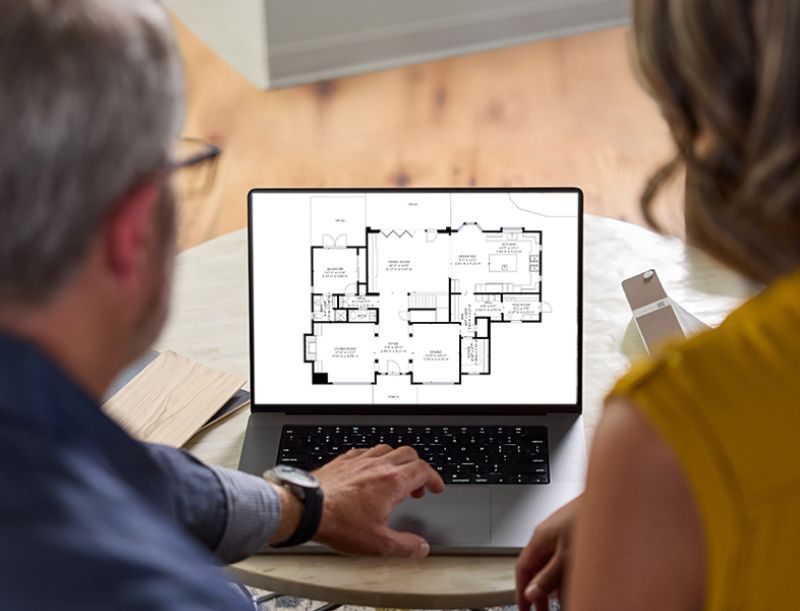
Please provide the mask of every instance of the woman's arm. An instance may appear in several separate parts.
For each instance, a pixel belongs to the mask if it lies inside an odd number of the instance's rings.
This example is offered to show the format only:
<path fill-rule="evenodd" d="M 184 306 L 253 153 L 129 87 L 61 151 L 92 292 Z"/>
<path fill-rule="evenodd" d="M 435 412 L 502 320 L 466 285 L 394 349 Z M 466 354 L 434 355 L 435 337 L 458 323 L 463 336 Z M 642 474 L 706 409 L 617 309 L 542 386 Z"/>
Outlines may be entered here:
<path fill-rule="evenodd" d="M 590 460 L 586 490 L 577 519 L 573 553 L 568 580 L 567 600 L 569 611 L 700 611 L 703 605 L 705 575 L 703 528 L 688 482 L 673 451 L 635 406 L 623 400 L 615 400 L 608 406 L 597 430 Z"/>

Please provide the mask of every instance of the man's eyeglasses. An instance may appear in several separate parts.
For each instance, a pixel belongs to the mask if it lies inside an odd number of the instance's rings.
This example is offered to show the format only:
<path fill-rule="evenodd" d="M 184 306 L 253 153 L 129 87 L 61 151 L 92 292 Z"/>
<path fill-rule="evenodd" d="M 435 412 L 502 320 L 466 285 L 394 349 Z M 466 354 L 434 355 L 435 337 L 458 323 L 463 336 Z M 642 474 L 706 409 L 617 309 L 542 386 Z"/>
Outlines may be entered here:
<path fill-rule="evenodd" d="M 176 141 L 166 170 L 173 175 L 173 186 L 177 197 L 182 200 L 204 196 L 210 191 L 215 179 L 218 160 L 222 150 L 217 146 L 199 139 L 191 138 L 181 138 Z"/>

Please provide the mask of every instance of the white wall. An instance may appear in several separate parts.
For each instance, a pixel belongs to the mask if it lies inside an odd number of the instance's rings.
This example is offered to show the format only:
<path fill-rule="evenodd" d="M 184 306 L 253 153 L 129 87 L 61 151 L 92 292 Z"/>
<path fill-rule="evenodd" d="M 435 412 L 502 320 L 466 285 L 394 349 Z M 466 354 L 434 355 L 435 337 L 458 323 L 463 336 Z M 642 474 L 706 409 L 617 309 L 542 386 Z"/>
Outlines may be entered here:
<path fill-rule="evenodd" d="M 256 86 L 266 89 L 270 86 L 266 6 L 265 0 L 164 0 L 165 6 L 194 31 L 194 33 Z"/>
<path fill-rule="evenodd" d="M 227 0 L 165 0 L 166 4 L 215 50 L 260 87 L 281 87 L 414 63 L 621 24 L 627 20 L 628 0 Z"/>

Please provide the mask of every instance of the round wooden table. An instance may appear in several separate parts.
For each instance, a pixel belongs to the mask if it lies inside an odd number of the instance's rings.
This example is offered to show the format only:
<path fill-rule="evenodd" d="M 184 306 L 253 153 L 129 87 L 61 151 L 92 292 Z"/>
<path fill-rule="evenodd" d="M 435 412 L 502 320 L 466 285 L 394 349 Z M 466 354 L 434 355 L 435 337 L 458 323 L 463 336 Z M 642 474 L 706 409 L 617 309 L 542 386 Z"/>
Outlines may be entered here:
<path fill-rule="evenodd" d="M 585 218 L 584 325 L 584 420 L 588 444 L 599 418 L 604 394 L 634 359 L 646 355 L 619 282 L 654 267 L 669 295 L 695 316 L 713 327 L 753 292 L 753 287 L 738 275 L 679 240 L 658 235 L 634 225 L 588 214 Z M 514 557 L 437 556 L 418 561 L 408 561 L 336 556 L 260 555 L 230 566 L 233 577 L 241 582 L 264 589 L 317 600 L 380 607 L 423 608 L 469 608 L 514 604 Z M 172 316 L 156 348 L 174 350 L 209 366 L 249 378 L 248 331 L 247 237 L 245 229 L 214 239 L 178 256 Z M 237 468 L 248 414 L 245 410 L 193 439 L 187 447 L 203 461 L 232 468 Z"/>

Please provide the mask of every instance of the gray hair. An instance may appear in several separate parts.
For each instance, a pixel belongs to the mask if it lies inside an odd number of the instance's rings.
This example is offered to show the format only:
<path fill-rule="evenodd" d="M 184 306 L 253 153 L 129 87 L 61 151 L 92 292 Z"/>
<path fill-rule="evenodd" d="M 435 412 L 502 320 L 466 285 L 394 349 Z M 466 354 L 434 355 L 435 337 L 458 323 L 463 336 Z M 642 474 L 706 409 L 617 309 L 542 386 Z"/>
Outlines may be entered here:
<path fill-rule="evenodd" d="M 146 177 L 164 167 L 181 123 L 183 91 L 182 72 L 169 18 L 157 0 L 0 0 L 0 233 L 0 306 L 39 303 L 51 296 L 82 263 L 99 227 L 120 197 Z"/>

